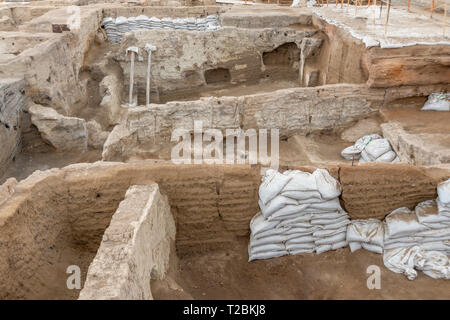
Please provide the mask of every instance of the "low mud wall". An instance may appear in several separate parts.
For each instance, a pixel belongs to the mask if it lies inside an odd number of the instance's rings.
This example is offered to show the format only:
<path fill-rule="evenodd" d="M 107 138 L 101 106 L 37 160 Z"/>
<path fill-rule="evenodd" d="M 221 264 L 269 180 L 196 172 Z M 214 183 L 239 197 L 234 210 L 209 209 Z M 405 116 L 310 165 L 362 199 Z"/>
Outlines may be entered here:
<path fill-rule="evenodd" d="M 248 237 L 250 220 L 258 210 L 258 190 L 260 182 L 260 166 L 236 165 L 179 165 L 143 161 L 138 163 L 117 163 L 99 162 L 92 164 L 78 164 L 59 169 L 37 172 L 28 178 L 4 190 L 4 201 L 0 206 L 0 294 L 1 298 L 77 297 L 78 292 L 67 292 L 65 271 L 68 265 L 79 264 L 84 275 L 96 253 L 104 231 L 110 222 L 111 217 L 130 186 L 157 182 L 163 195 L 167 195 L 177 227 L 176 245 L 178 255 L 182 256 L 207 250 L 233 246 L 240 237 Z M 366 164 L 354 166 L 331 166 L 326 169 L 341 182 L 343 190 L 341 198 L 344 207 L 352 218 L 384 217 L 394 209 L 405 205 L 411 208 L 419 202 L 436 197 L 436 184 L 450 177 L 450 167 L 416 167 L 400 164 Z M 311 171 L 315 169 L 299 167 L 294 169 Z"/>
<path fill-rule="evenodd" d="M 95 300 L 116 299 L 120 300 L 129 299 L 148 300 L 153 298 L 150 285 L 150 279 L 163 279 L 169 266 L 169 256 L 175 240 L 175 225 L 166 196 L 162 196 L 156 183 L 146 185 L 133 186 L 128 189 L 124 199 L 113 216 L 110 225 L 106 230 L 96 256 L 89 267 L 87 278 L 79 299 Z"/>

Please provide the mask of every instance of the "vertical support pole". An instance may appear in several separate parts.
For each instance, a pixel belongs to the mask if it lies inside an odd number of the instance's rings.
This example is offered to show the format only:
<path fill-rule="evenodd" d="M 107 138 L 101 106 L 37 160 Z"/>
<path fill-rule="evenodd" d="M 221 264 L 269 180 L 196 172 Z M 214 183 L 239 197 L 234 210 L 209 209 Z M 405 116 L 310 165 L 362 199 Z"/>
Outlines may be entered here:
<path fill-rule="evenodd" d="M 126 55 L 128 55 L 128 52 L 131 52 L 130 73 L 130 82 L 129 87 L 130 85 L 129 92 L 129 102 L 130 106 L 133 105 L 133 96 L 134 76 L 134 71 L 135 55 L 139 53 L 139 49 L 136 47 L 128 47 L 126 50 Z"/>
<path fill-rule="evenodd" d="M 380 12 L 379 17 L 380 19 L 382 15 L 383 1 L 383 0 L 380 0 Z"/>
<path fill-rule="evenodd" d="M 430 18 L 432 18 L 434 7 L 434 0 L 431 0 L 430 13 Z"/>
<path fill-rule="evenodd" d="M 410 1 L 412 0 L 408 0 L 408 11 L 410 11 Z"/>
<path fill-rule="evenodd" d="M 357 15 L 358 5 L 359 1 L 357 0 L 356 0 L 355 11 L 355 17 Z"/>
<path fill-rule="evenodd" d="M 152 52 L 156 50 L 156 47 L 152 45 L 147 43 L 145 47 L 146 52 L 147 50 L 148 56 L 147 74 L 146 81 L 146 105 L 149 105 L 150 103 L 150 88 L 151 68 L 151 58 Z"/>
<path fill-rule="evenodd" d="M 343 7 L 343 0 L 341 0 L 341 10 Z"/>
<path fill-rule="evenodd" d="M 387 28 L 388 24 L 389 16 L 391 4 L 391 0 L 388 0 L 387 12 L 386 17 L 385 26 L 384 33 L 386 37 L 387 32 Z"/>

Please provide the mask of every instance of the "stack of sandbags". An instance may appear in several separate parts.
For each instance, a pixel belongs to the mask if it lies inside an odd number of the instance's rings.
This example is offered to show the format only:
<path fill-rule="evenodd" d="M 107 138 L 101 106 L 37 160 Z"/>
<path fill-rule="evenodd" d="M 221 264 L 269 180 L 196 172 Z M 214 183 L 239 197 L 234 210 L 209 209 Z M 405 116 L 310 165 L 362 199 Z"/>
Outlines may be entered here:
<path fill-rule="evenodd" d="M 348 215 L 341 207 L 338 198 L 341 192 L 340 184 L 324 169 L 318 169 L 311 173 L 295 170 L 287 171 L 282 174 L 274 170 L 268 170 L 263 177 L 259 190 L 259 204 L 261 211 L 252 220 L 250 224 L 251 234 L 249 246 L 249 260 L 271 258 L 287 254 L 308 253 L 314 252 L 319 253 L 340 248 L 346 246 L 346 229 L 349 222 Z"/>
<path fill-rule="evenodd" d="M 427 251 L 418 246 L 411 246 L 407 247 L 403 247 L 394 249 L 385 250 L 383 257 L 383 261 L 386 267 L 392 271 L 397 273 L 404 274 L 410 280 L 414 280 L 417 276 L 417 271 L 414 269 L 422 270 L 427 275 L 436 279 L 441 278 L 446 279 L 450 279 L 450 262 L 447 255 L 437 251 Z"/>
<path fill-rule="evenodd" d="M 446 93 L 436 92 L 438 93 L 433 93 L 429 95 L 427 100 L 421 110 L 427 111 L 431 110 L 436 111 L 450 111 L 450 93 Z"/>
<path fill-rule="evenodd" d="M 123 34 L 134 30 L 151 29 L 170 29 L 195 31 L 216 30 L 220 28 L 220 23 L 217 15 L 210 15 L 205 18 L 176 18 L 174 19 L 166 17 L 161 19 L 154 17 L 149 18 L 144 15 L 139 15 L 141 16 L 127 18 L 120 15 L 116 20 L 110 17 L 103 19 L 102 24 L 106 32 L 108 38 L 110 42 L 117 43 L 121 41 Z"/>
<path fill-rule="evenodd" d="M 388 140 L 384 138 L 377 134 L 373 134 L 364 136 L 356 141 L 354 145 L 346 148 L 340 153 L 345 159 L 350 160 L 354 160 L 359 159 L 360 163 L 376 161 L 374 162 L 396 162 L 400 161 L 396 154 L 393 150 Z"/>
<path fill-rule="evenodd" d="M 347 231 L 347 235 L 346 239 L 349 245 L 351 252 L 353 252 L 359 249 L 363 248 L 370 251 L 381 254 L 383 253 L 384 243 L 384 229 L 383 222 L 377 219 L 371 218 L 369 219 L 360 219 L 352 220 L 348 226 Z"/>
<path fill-rule="evenodd" d="M 385 218 L 385 226 L 384 249 L 391 249 L 412 246 L 418 246 L 424 250 L 442 251 L 445 255 L 450 253 L 450 216 L 442 215 L 438 213 L 437 204 L 435 200 L 429 200 L 418 204 L 413 212 L 406 207 L 403 207 L 395 210 Z"/>

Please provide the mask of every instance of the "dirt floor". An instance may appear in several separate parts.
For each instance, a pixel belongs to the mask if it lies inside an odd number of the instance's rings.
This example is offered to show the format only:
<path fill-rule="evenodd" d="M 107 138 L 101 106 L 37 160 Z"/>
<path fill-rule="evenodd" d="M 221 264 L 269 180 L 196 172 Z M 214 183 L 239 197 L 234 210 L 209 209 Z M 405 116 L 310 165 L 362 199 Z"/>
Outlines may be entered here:
<path fill-rule="evenodd" d="M 54 152 L 40 153 L 20 153 L 16 155 L 15 159 L 4 173 L 3 177 L 0 177 L 0 184 L 3 184 L 8 178 L 13 177 L 19 181 L 26 178 L 37 170 L 46 170 L 54 168 L 61 168 L 70 164 L 88 162 L 93 162 L 101 160 L 101 150 L 90 150 L 84 153 L 60 153 Z"/>
<path fill-rule="evenodd" d="M 153 281 L 152 290 L 155 299 L 186 299 L 190 298 L 199 299 L 450 299 L 450 281 L 432 279 L 420 272 L 417 278 L 413 281 L 408 280 L 404 275 L 397 274 L 389 270 L 383 265 L 382 256 L 362 249 L 352 253 L 346 248 L 327 252 L 319 255 L 311 254 L 302 254 L 271 259 L 248 262 L 247 244 L 249 239 L 242 239 L 241 243 L 237 246 L 228 250 L 200 255 L 189 256 L 180 259 L 178 268 L 170 277 L 163 281 Z M 368 290 L 367 285 L 367 280 L 371 274 L 366 272 L 369 265 L 379 266 L 381 271 L 381 289 Z"/>

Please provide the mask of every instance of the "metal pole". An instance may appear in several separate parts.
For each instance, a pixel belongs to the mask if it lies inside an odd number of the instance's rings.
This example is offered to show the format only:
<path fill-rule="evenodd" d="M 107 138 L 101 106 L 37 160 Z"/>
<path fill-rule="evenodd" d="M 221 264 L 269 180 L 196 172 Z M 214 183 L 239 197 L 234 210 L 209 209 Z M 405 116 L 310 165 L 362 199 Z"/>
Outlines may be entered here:
<path fill-rule="evenodd" d="M 138 54 L 138 48 L 136 47 L 130 47 L 126 49 L 127 56 L 129 51 L 130 53 L 131 51 L 131 58 L 130 71 L 130 75 L 129 102 L 130 105 L 133 105 L 133 95 L 134 75 L 134 68 L 135 54 Z"/>
<path fill-rule="evenodd" d="M 147 75 L 146 80 L 146 105 L 150 104 L 150 86 L 151 68 L 151 57 L 152 51 L 156 51 L 156 47 L 150 44 L 146 44 L 145 49 L 147 51 L 148 55 Z"/>

